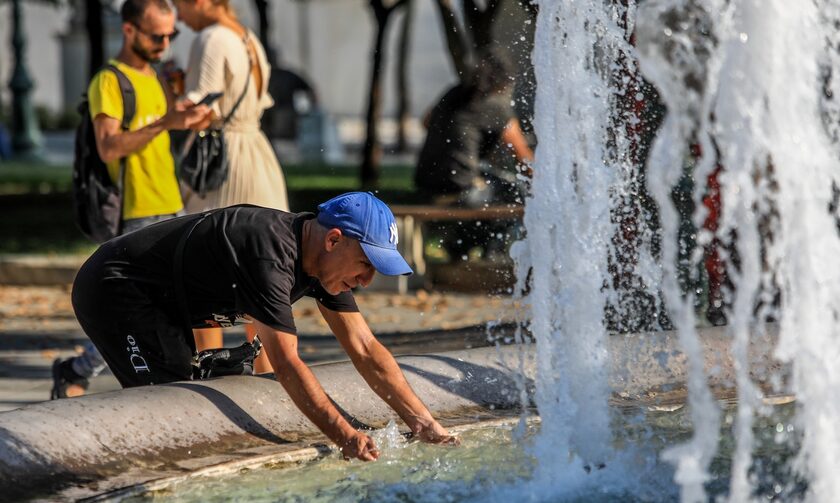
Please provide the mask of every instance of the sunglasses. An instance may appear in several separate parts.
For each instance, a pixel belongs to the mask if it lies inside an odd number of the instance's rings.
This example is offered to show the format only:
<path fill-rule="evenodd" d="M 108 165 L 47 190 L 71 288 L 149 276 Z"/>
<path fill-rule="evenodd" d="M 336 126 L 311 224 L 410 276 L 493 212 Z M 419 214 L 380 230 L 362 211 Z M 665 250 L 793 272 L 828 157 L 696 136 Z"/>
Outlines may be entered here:
<path fill-rule="evenodd" d="M 171 42 L 175 40 L 180 33 L 178 29 L 175 29 L 172 33 L 166 34 L 157 34 L 149 33 L 144 30 L 138 25 L 134 23 L 131 23 L 138 31 L 144 35 L 155 44 L 160 45 L 167 39 Z"/>

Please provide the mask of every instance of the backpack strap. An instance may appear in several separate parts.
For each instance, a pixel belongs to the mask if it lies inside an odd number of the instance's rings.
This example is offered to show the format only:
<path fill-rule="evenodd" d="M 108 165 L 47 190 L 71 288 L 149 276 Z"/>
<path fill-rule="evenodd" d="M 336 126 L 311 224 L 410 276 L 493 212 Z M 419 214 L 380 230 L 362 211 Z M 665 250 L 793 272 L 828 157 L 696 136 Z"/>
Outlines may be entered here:
<path fill-rule="evenodd" d="M 108 63 L 105 68 L 113 72 L 117 78 L 123 102 L 123 116 L 121 126 L 122 131 L 129 131 L 131 122 L 136 112 L 136 94 L 133 85 L 125 74 L 115 65 Z M 121 212 L 124 202 L 124 195 L 126 164 L 126 156 L 120 159 L 119 190 Z M 122 234 L 122 226 L 123 220 L 121 216 L 117 234 Z"/>
<path fill-rule="evenodd" d="M 108 63 L 105 68 L 113 72 L 117 78 L 123 102 L 123 118 L 121 127 L 124 131 L 128 131 L 132 120 L 136 112 L 136 94 L 133 85 L 125 74 L 115 65 Z"/>

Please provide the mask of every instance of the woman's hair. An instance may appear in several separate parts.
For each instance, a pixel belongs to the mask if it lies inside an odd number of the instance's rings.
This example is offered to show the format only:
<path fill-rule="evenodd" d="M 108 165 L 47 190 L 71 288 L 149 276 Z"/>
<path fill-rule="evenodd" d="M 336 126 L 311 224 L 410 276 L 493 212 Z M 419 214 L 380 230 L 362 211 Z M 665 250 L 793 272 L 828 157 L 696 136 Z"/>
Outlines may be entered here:
<path fill-rule="evenodd" d="M 221 7 L 227 11 L 231 15 L 235 17 L 235 11 L 230 4 L 230 0 L 209 0 L 214 6 Z M 196 0 L 186 0 L 192 3 Z"/>
<path fill-rule="evenodd" d="M 172 8 L 167 0 L 126 0 L 122 5 L 120 10 L 121 18 L 124 23 L 131 23 L 137 26 L 142 20 L 146 11 L 150 5 L 154 5 L 159 8 L 162 12 L 171 12 Z"/>
<path fill-rule="evenodd" d="M 234 11 L 230 4 L 230 0 L 211 0 L 212 3 L 216 6 L 222 7 L 223 8 L 231 14 L 234 14 Z"/>

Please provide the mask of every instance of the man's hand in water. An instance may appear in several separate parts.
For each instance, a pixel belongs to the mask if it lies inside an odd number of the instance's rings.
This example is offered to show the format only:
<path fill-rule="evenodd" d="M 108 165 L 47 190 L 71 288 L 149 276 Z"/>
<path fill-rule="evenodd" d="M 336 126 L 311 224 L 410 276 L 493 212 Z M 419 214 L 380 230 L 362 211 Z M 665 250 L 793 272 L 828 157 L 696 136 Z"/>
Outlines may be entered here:
<path fill-rule="evenodd" d="M 360 432 L 356 432 L 339 444 L 343 457 L 347 460 L 355 458 L 365 461 L 371 461 L 376 460 L 379 456 L 379 452 L 372 438 L 365 434 Z"/>
<path fill-rule="evenodd" d="M 450 435 L 448 431 L 435 420 L 425 421 L 420 420 L 413 430 L 414 436 L 427 443 L 447 445 L 456 446 L 460 445 L 460 441 L 457 437 Z"/>

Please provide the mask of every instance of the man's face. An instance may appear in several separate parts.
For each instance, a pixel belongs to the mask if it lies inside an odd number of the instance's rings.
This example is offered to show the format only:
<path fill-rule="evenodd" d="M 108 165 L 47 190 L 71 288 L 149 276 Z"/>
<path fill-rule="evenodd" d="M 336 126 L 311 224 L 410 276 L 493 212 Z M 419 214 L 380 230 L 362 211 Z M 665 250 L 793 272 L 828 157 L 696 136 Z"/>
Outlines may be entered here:
<path fill-rule="evenodd" d="M 146 62 L 153 63 L 159 62 L 175 34 L 175 14 L 171 11 L 162 11 L 156 5 L 150 4 L 141 20 L 138 24 L 124 23 L 124 32 L 132 50 L 135 54 Z"/>
<path fill-rule="evenodd" d="M 358 241 L 342 235 L 338 229 L 333 229 L 327 234 L 325 246 L 327 251 L 321 258 L 318 279 L 325 290 L 332 295 L 360 286 L 365 287 L 371 282 L 375 273 L 375 269 L 367 258 Z"/>

